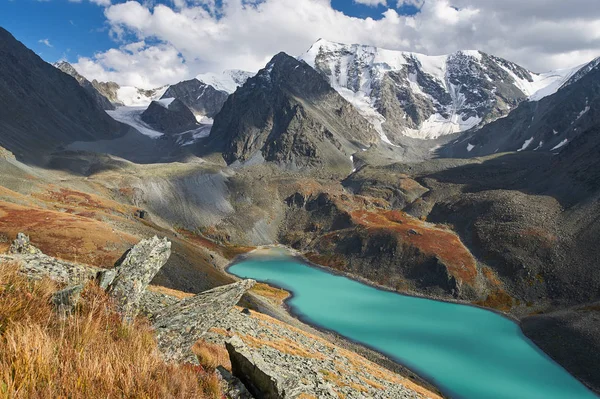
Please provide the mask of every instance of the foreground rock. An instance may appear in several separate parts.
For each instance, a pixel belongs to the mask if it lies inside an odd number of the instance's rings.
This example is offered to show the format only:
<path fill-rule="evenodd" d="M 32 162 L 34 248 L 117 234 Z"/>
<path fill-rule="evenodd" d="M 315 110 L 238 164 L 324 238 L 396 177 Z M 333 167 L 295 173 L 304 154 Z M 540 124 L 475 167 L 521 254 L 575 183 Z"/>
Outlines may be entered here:
<path fill-rule="evenodd" d="M 284 397 L 317 398 L 369 398 L 412 399 L 423 398 L 440 399 L 439 395 L 424 388 L 409 379 L 383 368 L 348 350 L 338 347 L 323 339 L 262 314 L 252 311 L 247 315 L 239 308 L 234 308 L 224 317 L 203 338 L 208 341 L 228 346 L 234 374 L 244 381 L 252 393 L 251 386 L 264 388 L 259 394 L 255 393 L 257 398 L 270 397 Z M 267 396 L 267 391 L 271 395 L 280 395 L 282 389 L 285 396 Z M 236 335 L 244 344 L 231 339 Z M 251 369 L 250 363 L 259 369 Z"/>
<path fill-rule="evenodd" d="M 137 314 L 139 310 L 139 303 L 147 287 L 159 270 L 167 261 L 171 253 L 171 243 L 165 238 L 162 240 L 155 236 L 153 238 L 141 241 L 125 254 L 123 261 L 117 262 L 116 269 L 117 274 L 109 288 L 110 296 L 115 299 L 118 311 L 122 314 L 125 319 L 133 319 Z"/>
<path fill-rule="evenodd" d="M 193 297 L 184 299 L 163 309 L 155 316 L 153 324 L 156 331 L 159 346 L 166 360 L 179 362 L 184 361 L 194 363 L 198 362 L 191 350 L 193 344 L 231 310 L 239 301 L 244 293 L 256 283 L 252 280 L 246 280 L 220 287 L 204 292 Z"/>
<path fill-rule="evenodd" d="M 60 316 L 64 317 L 72 313 L 76 307 L 79 300 L 84 287 L 83 285 L 78 285 L 69 287 L 55 293 L 52 298 L 52 302 Z"/>
<path fill-rule="evenodd" d="M 254 396 L 267 399 L 278 399 L 291 398 L 297 396 L 299 388 L 298 380 L 293 376 L 287 379 L 283 378 L 271 369 L 258 352 L 252 352 L 237 335 L 226 341 L 226 347 L 229 354 L 232 365 L 233 374 L 241 380 Z"/>

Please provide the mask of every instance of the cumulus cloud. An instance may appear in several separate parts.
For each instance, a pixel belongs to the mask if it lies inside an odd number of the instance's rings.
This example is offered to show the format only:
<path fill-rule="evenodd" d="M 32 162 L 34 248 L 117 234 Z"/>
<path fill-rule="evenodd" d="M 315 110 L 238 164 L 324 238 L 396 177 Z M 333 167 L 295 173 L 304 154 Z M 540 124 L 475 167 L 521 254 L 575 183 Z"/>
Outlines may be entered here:
<path fill-rule="evenodd" d="M 146 87 L 165 84 L 191 77 L 198 73 L 232 68 L 258 70 L 277 52 L 284 51 L 292 55 L 300 55 L 318 38 L 347 43 L 359 43 L 400 50 L 413 51 L 434 55 L 445 54 L 461 49 L 477 49 L 509 59 L 535 71 L 543 71 L 580 64 L 600 55 L 600 8 L 595 0 L 506 0 L 494 2 L 483 0 L 399 0 L 393 1 L 355 0 L 374 5 L 384 3 L 389 7 L 378 20 L 354 18 L 332 8 L 330 0 L 203 0 L 173 0 L 170 6 L 140 0 L 110 5 L 104 11 L 113 35 L 121 40 L 135 36 L 135 42 L 145 41 L 142 48 L 126 48 L 127 43 L 91 58 L 80 59 L 76 66 L 88 78 L 111 79 L 123 84 L 142 84 Z M 413 16 L 401 15 L 392 6 L 416 6 L 420 11 Z"/>
<path fill-rule="evenodd" d="M 352 0 L 356 3 L 365 5 L 369 6 L 373 6 L 373 7 L 381 5 L 387 6 L 387 1 L 385 0 Z"/>

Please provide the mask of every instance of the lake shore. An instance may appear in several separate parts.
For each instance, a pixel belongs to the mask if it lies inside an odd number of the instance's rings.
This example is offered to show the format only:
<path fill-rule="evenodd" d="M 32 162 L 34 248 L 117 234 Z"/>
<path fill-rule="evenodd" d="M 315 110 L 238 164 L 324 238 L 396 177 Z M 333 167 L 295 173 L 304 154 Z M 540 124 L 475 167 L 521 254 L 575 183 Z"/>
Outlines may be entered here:
<path fill-rule="evenodd" d="M 463 305 L 492 312 L 519 325 L 519 320 L 506 314 L 459 300 L 448 300 L 444 298 L 432 298 L 412 293 L 400 293 L 378 285 L 355 276 L 312 263 L 299 253 L 282 246 L 272 246 L 270 247 L 263 247 L 237 258 L 223 269 L 227 271 L 232 266 L 253 258 L 275 259 L 282 258 L 293 258 L 297 263 L 301 263 L 313 268 L 320 269 L 329 274 L 340 276 L 356 282 L 364 284 L 377 290 L 397 294 L 408 297 L 431 300 L 438 302 Z M 363 342 L 355 341 L 323 326 L 307 317 L 288 303 L 294 298 L 294 292 L 288 288 L 279 284 L 274 285 L 291 291 L 291 295 L 282 307 L 287 315 L 303 324 L 318 330 L 336 340 L 348 343 L 352 349 L 360 353 L 366 351 L 371 359 L 389 369 L 422 381 L 428 386 L 436 385 L 435 378 L 419 376 L 400 362 L 392 359 L 384 354 L 379 349 L 373 348 Z M 546 356 L 548 355 L 524 336 L 522 337 L 538 352 Z M 556 366 L 562 367 L 556 362 Z"/>

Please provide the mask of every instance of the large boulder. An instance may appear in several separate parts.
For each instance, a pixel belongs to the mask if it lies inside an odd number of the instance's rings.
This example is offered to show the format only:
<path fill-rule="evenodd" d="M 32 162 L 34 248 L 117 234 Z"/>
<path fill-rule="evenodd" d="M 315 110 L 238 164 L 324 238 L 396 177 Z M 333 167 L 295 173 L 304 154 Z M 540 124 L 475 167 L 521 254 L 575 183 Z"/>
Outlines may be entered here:
<path fill-rule="evenodd" d="M 231 284 L 215 288 L 192 297 L 184 299 L 163 309 L 155 316 L 153 324 L 156 331 L 159 347 L 165 359 L 169 361 L 197 363 L 198 361 L 191 351 L 191 346 L 218 321 L 227 315 L 230 309 L 238 303 L 244 293 L 254 286 L 255 280 L 245 280 Z"/>
<path fill-rule="evenodd" d="M 275 372 L 265 361 L 259 352 L 250 350 L 238 336 L 234 336 L 226 342 L 226 347 L 229 354 L 232 366 L 233 375 L 239 378 L 253 395 L 258 398 L 269 399 L 282 399 L 295 397 L 299 394 L 298 390 L 299 382 L 296 378 L 284 378 Z"/>
<path fill-rule="evenodd" d="M 139 303 L 147 287 L 157 273 L 167 261 L 171 253 L 171 244 L 166 238 L 160 239 L 155 236 L 153 238 L 141 241 L 125 254 L 122 259 L 115 264 L 116 275 L 112 283 L 109 288 L 109 293 L 116 303 L 117 309 L 123 316 L 124 320 L 132 320 L 137 314 L 139 310 Z"/>
<path fill-rule="evenodd" d="M 18 233 L 16 238 L 11 245 L 9 249 L 9 254 L 38 254 L 43 253 L 39 249 L 31 244 L 29 236 L 28 236 L 23 233 Z"/>

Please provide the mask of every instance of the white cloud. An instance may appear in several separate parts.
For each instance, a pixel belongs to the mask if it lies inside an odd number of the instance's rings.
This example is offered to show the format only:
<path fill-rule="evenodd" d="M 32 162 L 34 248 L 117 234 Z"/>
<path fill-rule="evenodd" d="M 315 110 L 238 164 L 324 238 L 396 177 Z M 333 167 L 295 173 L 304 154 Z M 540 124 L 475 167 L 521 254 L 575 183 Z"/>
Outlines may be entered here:
<path fill-rule="evenodd" d="M 50 43 L 49 39 L 45 38 L 46 39 L 40 39 L 38 42 L 47 46 L 48 47 L 52 48 L 54 46 Z"/>
<path fill-rule="evenodd" d="M 353 0 L 355 4 L 356 3 L 361 4 L 369 6 L 373 6 L 373 7 L 381 5 L 387 6 L 387 1 L 385 0 Z"/>
<path fill-rule="evenodd" d="M 92 3 L 96 4 L 100 6 L 106 7 L 111 5 L 111 0 L 88 0 Z M 68 0 L 69 2 L 80 3 L 84 0 Z M 50 0 L 46 0 L 48 1 Z"/>
<path fill-rule="evenodd" d="M 77 65 L 81 73 L 91 78 L 105 79 L 109 77 L 124 85 L 143 81 L 145 86 L 156 86 L 191 77 L 201 72 L 232 68 L 258 70 L 277 52 L 284 51 L 292 55 L 300 55 L 318 38 L 347 43 L 362 43 L 388 48 L 434 54 L 445 54 L 461 49 L 479 49 L 517 62 L 533 70 L 540 71 L 576 65 L 600 55 L 600 8 L 595 0 L 506 0 L 495 2 L 483 0 L 391 0 L 388 5 L 413 5 L 421 10 L 414 16 L 399 15 L 393 8 L 387 9 L 380 20 L 353 18 L 333 9 L 329 0 L 224 0 L 220 6 L 213 0 L 173 0 L 172 6 L 134 1 L 111 5 L 104 10 L 113 35 L 121 39 L 134 36 L 136 42 L 146 41 L 141 48 L 118 47 L 89 59 L 81 59 Z M 384 3 L 377 0 L 356 0 L 365 3 Z"/>

